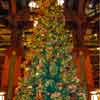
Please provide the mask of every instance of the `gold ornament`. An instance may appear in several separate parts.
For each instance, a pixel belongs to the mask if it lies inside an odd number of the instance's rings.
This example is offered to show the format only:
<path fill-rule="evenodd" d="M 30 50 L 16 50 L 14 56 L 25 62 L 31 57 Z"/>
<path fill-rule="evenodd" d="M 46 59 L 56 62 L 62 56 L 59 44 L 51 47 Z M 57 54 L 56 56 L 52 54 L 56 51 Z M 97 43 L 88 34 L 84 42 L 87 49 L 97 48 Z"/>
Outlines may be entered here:
<path fill-rule="evenodd" d="M 12 51 L 12 55 L 16 55 L 16 51 Z"/>

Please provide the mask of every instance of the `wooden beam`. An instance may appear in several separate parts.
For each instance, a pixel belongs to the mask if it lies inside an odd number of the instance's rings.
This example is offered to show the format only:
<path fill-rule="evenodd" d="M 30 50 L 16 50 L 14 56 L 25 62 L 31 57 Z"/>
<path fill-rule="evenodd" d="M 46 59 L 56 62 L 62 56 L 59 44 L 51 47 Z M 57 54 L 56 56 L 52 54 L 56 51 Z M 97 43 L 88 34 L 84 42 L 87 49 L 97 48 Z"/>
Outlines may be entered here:
<path fill-rule="evenodd" d="M 79 0 L 78 13 L 79 16 L 83 18 L 84 17 L 85 19 L 85 11 L 86 1 L 88 0 Z"/>
<path fill-rule="evenodd" d="M 1 84 L 1 89 L 2 89 L 7 91 L 8 83 L 8 75 L 9 71 L 8 73 L 9 69 L 9 66 L 11 58 L 10 53 L 11 55 L 10 51 L 11 53 L 11 48 L 10 48 L 6 50 L 5 55 L 4 63 L 2 71 Z"/>
<path fill-rule="evenodd" d="M 78 77 L 80 78 L 81 82 L 82 84 L 83 82 L 83 85 L 87 87 L 88 91 L 92 91 L 94 88 L 94 84 L 93 75 L 92 71 L 93 71 L 90 57 L 90 51 L 86 48 L 75 48 L 74 47 L 73 52 L 74 59 L 73 59 L 76 65 L 77 69 Z M 84 73 L 81 72 L 85 71 L 84 72 Z M 85 80 L 86 83 L 84 83 Z"/>
<path fill-rule="evenodd" d="M 10 13 L 12 16 L 16 15 L 16 0 L 10 0 L 10 7 L 11 5 Z"/>
<path fill-rule="evenodd" d="M 17 59 L 16 55 L 16 51 L 12 51 L 11 53 L 12 55 L 11 56 L 11 60 L 9 68 L 8 80 L 9 78 L 8 83 L 8 91 L 7 100 L 11 100 L 13 95 L 13 90 L 14 76 L 14 68 L 16 67 L 14 67 L 16 63 L 16 57 Z"/>

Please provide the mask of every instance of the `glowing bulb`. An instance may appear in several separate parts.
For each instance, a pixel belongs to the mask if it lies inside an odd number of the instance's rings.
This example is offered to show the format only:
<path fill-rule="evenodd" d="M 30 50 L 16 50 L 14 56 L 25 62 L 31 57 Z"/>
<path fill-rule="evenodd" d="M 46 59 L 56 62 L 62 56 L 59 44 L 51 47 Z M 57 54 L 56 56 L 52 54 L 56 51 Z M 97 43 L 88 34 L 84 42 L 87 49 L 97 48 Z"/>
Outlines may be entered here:
<path fill-rule="evenodd" d="M 0 92 L 0 96 L 3 95 L 5 95 L 5 92 Z"/>
<path fill-rule="evenodd" d="M 36 75 L 37 76 L 40 74 L 37 72 Z"/>
<path fill-rule="evenodd" d="M 92 94 L 96 94 L 98 92 L 94 91 L 89 92 Z"/>
<path fill-rule="evenodd" d="M 62 6 L 64 4 L 64 0 L 57 0 L 59 6 Z"/>
<path fill-rule="evenodd" d="M 96 32 L 94 35 L 96 38 L 98 36 Z"/>
<path fill-rule="evenodd" d="M 32 86 L 29 86 L 26 88 L 31 89 L 32 89 Z"/>
<path fill-rule="evenodd" d="M 39 5 L 35 2 L 32 0 L 31 0 L 28 5 L 32 11 L 33 8 L 39 8 Z"/>
<path fill-rule="evenodd" d="M 35 28 L 38 24 L 38 22 L 39 21 L 35 20 L 33 25 L 34 25 Z"/>
<path fill-rule="evenodd" d="M 94 6 L 91 4 L 89 4 L 89 8 L 92 8 Z"/>
<path fill-rule="evenodd" d="M 25 68 L 25 71 L 29 71 L 31 69 L 29 68 Z"/>
<path fill-rule="evenodd" d="M 100 50 L 100 47 L 97 47 L 97 50 Z"/>

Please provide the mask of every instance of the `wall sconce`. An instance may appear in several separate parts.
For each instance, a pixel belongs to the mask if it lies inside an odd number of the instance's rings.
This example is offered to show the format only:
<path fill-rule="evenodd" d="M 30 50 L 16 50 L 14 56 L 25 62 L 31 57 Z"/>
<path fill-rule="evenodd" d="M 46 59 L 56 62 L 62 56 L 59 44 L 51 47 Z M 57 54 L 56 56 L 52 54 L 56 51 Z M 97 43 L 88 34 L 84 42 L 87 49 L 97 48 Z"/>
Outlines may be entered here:
<path fill-rule="evenodd" d="M 5 94 L 7 93 L 3 92 L 0 92 L 0 100 L 5 100 Z"/>

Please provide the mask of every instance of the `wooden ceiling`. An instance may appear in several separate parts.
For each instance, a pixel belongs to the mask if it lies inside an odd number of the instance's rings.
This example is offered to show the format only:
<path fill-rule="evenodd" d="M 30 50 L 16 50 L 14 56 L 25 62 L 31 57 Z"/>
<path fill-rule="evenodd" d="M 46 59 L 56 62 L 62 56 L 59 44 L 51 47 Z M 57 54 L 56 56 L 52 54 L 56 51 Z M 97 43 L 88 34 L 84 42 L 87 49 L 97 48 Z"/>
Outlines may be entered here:
<path fill-rule="evenodd" d="M 80 48 L 80 47 L 89 49 L 91 57 L 91 61 L 93 68 L 93 73 L 97 73 L 94 78 L 96 85 L 96 87 L 98 87 L 99 81 L 98 81 L 100 76 L 99 75 L 100 69 L 99 71 L 100 62 L 99 64 L 100 48 L 100 39 L 99 26 L 100 16 L 99 18 L 100 11 L 99 6 L 100 8 L 100 4 L 99 0 L 65 0 L 65 5 L 64 3 L 65 8 L 64 10 L 66 19 L 66 26 L 68 26 L 67 24 L 73 24 L 71 25 L 72 27 L 70 28 L 74 28 L 74 24 L 75 26 L 77 23 L 77 27 L 81 29 L 81 28 L 85 28 L 85 30 L 82 34 L 79 32 L 74 34 L 73 36 L 75 37 L 74 46 Z M 30 11 L 27 5 L 30 0 L 0 0 L 0 65 L 2 65 L 3 64 L 5 51 L 7 48 L 12 46 L 14 41 L 12 41 L 12 37 L 13 37 L 18 33 L 20 34 L 17 36 L 22 38 L 20 40 L 24 49 L 25 46 L 28 46 L 24 44 L 30 43 L 30 39 L 32 32 L 33 21 L 31 19 L 33 14 L 36 14 L 36 12 L 30 12 Z M 73 2 L 72 8 L 69 8 L 72 6 L 67 6 L 68 2 Z M 73 11 L 75 14 L 71 16 L 71 13 L 69 13 Z M 92 7 L 89 7 L 90 4 L 92 4 Z M 81 25 L 83 25 L 84 26 L 80 28 Z"/>

